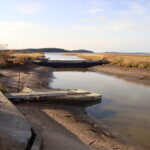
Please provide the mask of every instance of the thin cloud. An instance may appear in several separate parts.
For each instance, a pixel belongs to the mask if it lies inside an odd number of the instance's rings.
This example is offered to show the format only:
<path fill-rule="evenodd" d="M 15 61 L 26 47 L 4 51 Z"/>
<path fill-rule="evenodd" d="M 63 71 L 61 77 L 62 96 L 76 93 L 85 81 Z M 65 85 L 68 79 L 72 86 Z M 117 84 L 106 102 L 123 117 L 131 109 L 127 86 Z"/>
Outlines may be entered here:
<path fill-rule="evenodd" d="M 41 10 L 43 6 L 43 3 L 39 2 L 29 2 L 21 4 L 18 6 L 18 9 L 22 12 L 26 14 L 31 15 L 35 14 Z"/>
<path fill-rule="evenodd" d="M 99 17 L 88 18 L 83 20 L 83 21 L 93 23 L 100 22 L 104 22 L 108 21 L 108 17 L 104 16 L 97 16 Z"/>
<path fill-rule="evenodd" d="M 90 14 L 94 14 L 105 11 L 101 8 L 92 8 L 88 10 L 88 13 Z"/>
<path fill-rule="evenodd" d="M 124 15 L 135 14 L 141 14 L 146 12 L 146 8 L 141 4 L 137 3 L 133 2 L 135 3 L 131 2 L 133 3 L 128 3 L 128 7 L 129 7 L 126 11 L 122 11 L 120 14 Z"/>
<path fill-rule="evenodd" d="M 130 6 L 132 11 L 135 13 L 144 13 L 146 10 L 143 6 L 137 3 L 132 3 L 134 4 L 130 4 L 132 5 Z"/>
<path fill-rule="evenodd" d="M 13 32 L 25 30 L 34 30 L 39 27 L 40 27 L 40 25 L 31 23 L 21 22 L 0 22 L 0 31 L 3 32 L 7 32 L 5 31 L 11 32 L 9 31 Z"/>
<path fill-rule="evenodd" d="M 87 11 L 88 14 L 95 14 L 103 12 L 108 9 L 106 8 L 108 7 L 110 3 L 103 0 L 100 1 L 96 0 L 90 0 L 89 3 L 89 9 Z"/>
<path fill-rule="evenodd" d="M 82 8 L 84 6 L 82 4 L 78 4 L 77 6 L 78 8 Z"/>
<path fill-rule="evenodd" d="M 84 47 L 86 45 L 89 49 L 108 48 L 116 48 L 117 45 L 118 47 L 119 48 L 123 46 L 117 44 L 126 44 L 124 41 L 124 37 L 120 36 L 114 35 L 114 31 L 119 32 L 123 34 L 127 31 L 136 31 L 136 33 L 140 31 L 150 31 L 150 24 L 137 24 L 133 22 L 132 21 L 132 20 L 119 19 L 112 22 L 108 22 L 107 24 L 101 25 L 78 25 L 62 27 L 63 26 L 43 26 L 39 24 L 34 24 L 26 22 L 0 22 L 0 39 L 3 39 L 3 42 L 9 44 L 9 47 L 14 48 L 14 47 L 18 48 L 37 47 L 62 47 L 72 49 L 80 47 Z M 144 39 L 143 47 L 147 47 L 149 42 L 149 38 L 144 37 L 143 35 L 139 36 L 138 37 L 131 33 L 130 36 L 128 36 L 126 40 L 129 38 L 134 41 L 136 41 L 135 38 L 137 38 L 140 40 Z M 132 43 L 127 44 L 129 45 L 124 45 L 126 47 L 132 45 Z M 140 45 L 136 45 L 132 47 L 137 47 Z M 87 36 L 87 32 L 89 35 L 91 36 Z"/>

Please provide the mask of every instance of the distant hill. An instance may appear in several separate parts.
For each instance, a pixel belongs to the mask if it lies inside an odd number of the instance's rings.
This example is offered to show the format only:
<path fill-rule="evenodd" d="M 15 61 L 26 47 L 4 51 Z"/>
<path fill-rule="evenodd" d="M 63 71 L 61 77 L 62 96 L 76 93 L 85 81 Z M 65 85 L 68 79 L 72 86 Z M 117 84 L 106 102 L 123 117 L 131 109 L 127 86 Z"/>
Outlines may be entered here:
<path fill-rule="evenodd" d="M 15 49 L 16 52 L 27 52 L 31 53 L 36 52 L 42 52 L 57 53 L 95 53 L 93 51 L 85 50 L 67 50 L 59 48 L 41 48 L 33 49 L 35 48 L 31 48 L 27 49 Z"/>
<path fill-rule="evenodd" d="M 19 52 L 30 52 L 28 53 L 32 52 L 30 53 L 35 52 L 50 52 L 54 53 L 57 52 L 55 53 L 59 52 L 63 53 L 64 52 L 71 52 L 68 50 L 57 48 L 36 48 L 38 49 L 34 48 L 36 49 L 32 48 L 28 48 L 30 49 L 17 49 L 14 51 Z"/>
<path fill-rule="evenodd" d="M 82 50 L 73 50 L 70 52 L 77 53 L 95 53 L 92 51 L 88 50 L 84 50 L 80 49 Z"/>

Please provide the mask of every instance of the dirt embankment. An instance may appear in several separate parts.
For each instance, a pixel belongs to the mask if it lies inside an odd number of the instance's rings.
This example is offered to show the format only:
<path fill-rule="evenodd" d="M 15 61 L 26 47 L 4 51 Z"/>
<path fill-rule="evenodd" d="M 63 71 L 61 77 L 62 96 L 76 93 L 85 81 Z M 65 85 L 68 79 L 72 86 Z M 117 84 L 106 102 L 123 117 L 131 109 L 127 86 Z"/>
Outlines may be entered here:
<path fill-rule="evenodd" d="M 97 72 L 100 72 L 112 75 L 114 75 L 123 79 L 137 83 L 148 85 L 150 85 L 150 69 L 134 68 L 125 67 L 121 67 L 113 65 L 99 65 L 101 66 L 97 66 L 89 68 L 89 70 Z"/>
<path fill-rule="evenodd" d="M 48 88 L 49 86 L 49 81 L 52 79 L 53 75 L 52 73 L 54 69 L 50 68 L 51 67 L 46 67 L 34 65 L 24 65 L 22 66 L 15 66 L 10 68 L 0 69 L 0 74 L 2 74 L 2 76 L 0 78 L 0 83 L 10 92 L 16 92 L 20 91 L 25 87 L 42 88 Z"/>
<path fill-rule="evenodd" d="M 79 149 L 82 150 L 86 149 L 99 150 L 137 150 L 141 148 L 124 141 L 123 141 L 117 136 L 112 134 L 105 128 L 103 124 L 88 116 L 85 112 L 83 107 L 67 106 L 61 106 L 60 104 L 56 105 L 32 104 L 19 104 L 21 105 L 16 105 L 20 111 L 24 114 L 32 126 L 41 136 L 43 140 L 43 150 L 47 150 L 51 149 L 55 150 L 59 149 L 63 150 L 75 149 L 75 150 Z M 20 90 L 27 86 L 35 88 L 48 88 L 49 82 L 52 77 L 52 73 L 53 69 L 48 67 L 37 66 L 33 65 L 35 66 L 30 66 L 18 67 L 6 69 L 1 69 L 0 72 L 4 75 L 0 78 L 0 82 L 4 84 L 11 92 L 18 92 L 18 87 L 19 73 L 21 73 L 20 78 Z"/>

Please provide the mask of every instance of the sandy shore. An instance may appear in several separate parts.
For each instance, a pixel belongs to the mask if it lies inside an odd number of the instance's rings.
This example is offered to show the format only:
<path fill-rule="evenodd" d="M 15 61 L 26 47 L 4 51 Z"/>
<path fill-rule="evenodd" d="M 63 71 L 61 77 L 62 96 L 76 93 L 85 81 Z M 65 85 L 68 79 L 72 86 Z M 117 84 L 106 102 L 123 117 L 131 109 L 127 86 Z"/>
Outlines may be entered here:
<path fill-rule="evenodd" d="M 147 85 L 149 86 L 150 84 L 150 69 L 129 68 L 125 67 L 120 67 L 113 65 L 100 65 L 102 66 L 97 66 L 89 68 L 89 70 L 97 72 L 100 72 L 108 74 L 117 76 L 118 77 L 126 80 L 129 81 L 136 83 Z"/>

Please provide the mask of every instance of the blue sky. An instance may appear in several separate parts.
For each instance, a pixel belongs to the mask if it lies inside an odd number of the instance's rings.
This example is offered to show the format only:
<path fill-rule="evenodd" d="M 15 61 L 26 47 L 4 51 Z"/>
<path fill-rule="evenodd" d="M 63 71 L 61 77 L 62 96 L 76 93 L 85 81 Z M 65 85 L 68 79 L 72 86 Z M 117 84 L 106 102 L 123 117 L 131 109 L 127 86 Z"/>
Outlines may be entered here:
<path fill-rule="evenodd" d="M 111 51 L 128 52 L 150 52 L 150 0 L 7 0 L 3 1 L 1 0 L 0 11 L 1 9 L 0 18 L 0 43 L 7 43 L 9 48 L 32 48 L 51 47 L 55 47 L 69 49 L 86 49 L 93 50 L 97 52 Z"/>

